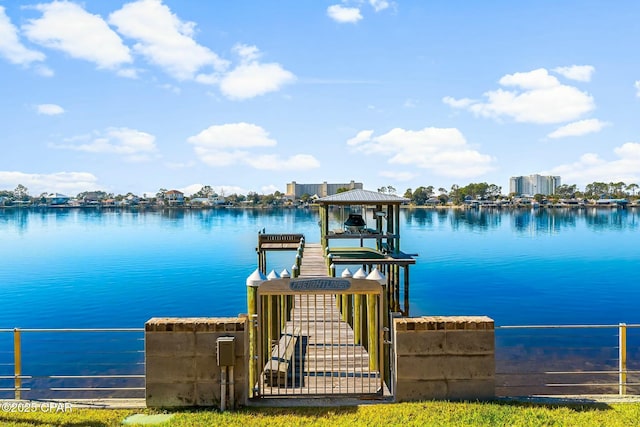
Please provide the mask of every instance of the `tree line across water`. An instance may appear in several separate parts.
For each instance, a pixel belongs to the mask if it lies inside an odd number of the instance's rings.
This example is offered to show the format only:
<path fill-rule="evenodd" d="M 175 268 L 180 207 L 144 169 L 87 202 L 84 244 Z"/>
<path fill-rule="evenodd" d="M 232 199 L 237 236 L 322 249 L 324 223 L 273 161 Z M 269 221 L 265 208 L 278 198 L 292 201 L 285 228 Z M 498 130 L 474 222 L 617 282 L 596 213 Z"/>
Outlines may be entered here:
<path fill-rule="evenodd" d="M 435 203 L 459 205 L 470 199 L 495 201 L 502 200 L 512 200 L 522 195 L 512 193 L 504 195 L 500 186 L 483 182 L 481 183 L 471 183 L 462 187 L 455 184 L 448 190 L 441 187 L 436 190 L 433 186 L 421 186 L 413 190 L 408 187 L 403 196 L 416 205 L 424 205 L 428 203 Z M 585 186 L 585 190 L 580 190 L 576 184 L 564 184 L 557 187 L 554 194 L 548 195 L 539 194 L 529 195 L 538 202 L 547 201 L 551 203 L 556 203 L 562 200 L 570 199 L 593 200 L 605 198 L 620 199 L 626 198 L 632 200 L 637 199 L 639 186 L 633 183 L 627 185 L 623 182 L 594 182 Z M 378 188 L 379 192 L 395 194 L 395 188 L 390 186 Z"/>
<path fill-rule="evenodd" d="M 420 186 L 415 189 L 407 188 L 403 195 L 413 205 L 439 204 L 460 205 L 469 200 L 507 201 L 522 196 L 517 194 L 503 194 L 500 185 L 482 183 L 471 183 L 465 186 L 453 185 L 448 189 L 441 187 L 437 189 L 433 186 Z M 554 194 L 548 195 L 536 194 L 531 196 L 538 202 L 547 201 L 554 204 L 563 199 L 573 199 L 592 200 L 605 198 L 637 200 L 640 196 L 639 191 L 640 187 L 636 183 L 626 184 L 622 182 L 594 182 L 585 186 L 584 190 L 580 190 L 576 184 L 564 184 L 557 187 Z M 199 191 L 184 199 L 185 203 L 200 199 L 216 200 L 216 204 L 235 205 L 256 205 L 269 206 L 299 203 L 312 203 L 314 195 L 305 194 L 295 200 L 278 191 L 268 194 L 259 194 L 255 192 L 249 192 L 245 195 L 235 193 L 230 195 L 218 194 L 210 185 L 205 185 Z M 132 193 L 120 194 L 109 193 L 101 190 L 82 192 L 75 196 L 76 201 L 84 201 L 89 200 L 102 203 L 108 200 L 116 204 L 126 201 L 130 204 L 145 203 L 149 205 L 164 205 L 166 201 L 167 189 L 162 188 L 154 195 L 140 197 Z M 32 197 L 24 185 L 20 184 L 13 190 L 0 190 L 0 206 L 24 205 L 46 205 L 49 196 L 46 192 Z M 398 195 L 395 187 L 389 185 L 378 188 L 379 193 Z M 340 188 L 337 193 L 349 190 L 346 188 Z"/>

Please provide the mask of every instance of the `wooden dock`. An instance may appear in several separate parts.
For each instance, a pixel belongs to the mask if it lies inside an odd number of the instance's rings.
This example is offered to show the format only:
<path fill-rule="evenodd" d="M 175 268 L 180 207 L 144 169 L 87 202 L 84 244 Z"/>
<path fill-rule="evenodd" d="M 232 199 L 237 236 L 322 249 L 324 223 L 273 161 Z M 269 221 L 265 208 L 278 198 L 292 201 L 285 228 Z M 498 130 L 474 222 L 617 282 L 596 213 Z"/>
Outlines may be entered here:
<path fill-rule="evenodd" d="M 355 344 L 354 332 L 349 324 L 340 319 L 340 313 L 337 308 L 335 296 L 324 294 L 295 295 L 291 320 L 285 325 L 285 330 L 294 330 L 299 327 L 300 334 L 295 345 L 294 357 L 291 363 L 287 384 L 271 386 L 264 382 L 262 389 L 263 396 L 309 395 L 367 395 L 379 393 L 382 385 L 379 371 L 369 370 L 369 354 L 361 344 Z"/>
<path fill-rule="evenodd" d="M 301 262 L 299 277 L 303 278 L 322 277 L 328 277 L 328 268 L 322 251 L 322 247 L 320 243 L 307 243 L 304 248 L 303 255 Z"/>
<path fill-rule="evenodd" d="M 307 295 L 295 295 L 290 319 L 282 330 L 287 331 L 300 331 L 289 367 L 286 384 L 278 384 L 265 378 L 264 371 L 261 380 L 262 396 L 288 396 L 347 395 L 358 396 L 379 394 L 382 387 L 382 382 L 379 370 L 370 370 L 369 353 L 360 343 L 356 344 L 354 332 L 349 324 L 341 319 L 341 314 L 336 302 L 336 296 L 331 294 L 312 293 Z M 305 245 L 300 270 L 299 278 L 317 278 L 328 277 L 328 270 L 320 243 L 309 243 Z M 275 349 L 276 354 L 282 353 Z"/>

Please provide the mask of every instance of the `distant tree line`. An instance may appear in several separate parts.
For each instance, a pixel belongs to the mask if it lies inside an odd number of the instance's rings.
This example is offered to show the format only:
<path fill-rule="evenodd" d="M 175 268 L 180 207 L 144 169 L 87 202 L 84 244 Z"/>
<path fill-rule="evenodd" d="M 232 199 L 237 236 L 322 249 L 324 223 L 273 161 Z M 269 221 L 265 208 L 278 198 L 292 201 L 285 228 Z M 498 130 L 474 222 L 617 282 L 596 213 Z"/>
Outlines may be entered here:
<path fill-rule="evenodd" d="M 495 201 L 500 200 L 509 200 L 521 196 L 517 194 L 504 195 L 500 186 L 482 182 L 480 183 L 471 183 L 462 187 L 456 184 L 452 185 L 449 190 L 441 187 L 436 190 L 433 186 L 421 186 L 415 189 L 408 188 L 403 196 L 416 205 L 437 204 L 446 204 L 459 205 L 470 199 Z M 585 186 L 584 192 L 580 190 L 576 184 L 564 184 L 557 187 L 555 193 L 551 195 L 536 194 L 532 196 L 538 201 L 548 200 L 555 203 L 561 199 L 586 199 L 590 200 L 606 198 L 619 199 L 625 198 L 634 200 L 640 197 L 640 186 L 634 183 L 628 184 L 621 182 L 594 182 Z M 394 189 L 390 186 L 378 188 L 379 192 L 386 193 L 388 188 Z"/>
<path fill-rule="evenodd" d="M 432 186 L 420 186 L 415 189 L 407 188 L 403 195 L 413 205 L 442 204 L 459 205 L 468 200 L 509 200 L 519 196 L 515 194 L 503 195 L 501 186 L 482 182 L 480 183 L 470 183 L 465 186 L 454 184 L 448 189 L 441 187 L 437 189 Z M 640 187 L 634 183 L 627 184 L 623 182 L 594 182 L 589 184 L 581 191 L 576 184 L 564 184 L 556 188 L 555 194 L 549 195 L 536 194 L 532 196 L 539 201 L 545 200 L 556 202 L 561 199 L 590 199 L 612 198 L 636 200 L 640 197 Z M 306 204 L 314 202 L 310 194 L 304 194 L 297 200 L 292 200 L 279 190 L 267 195 L 249 191 L 246 195 L 233 193 L 229 195 L 219 194 L 209 185 L 204 185 L 201 189 L 190 196 L 185 196 L 185 204 L 195 199 L 220 200 L 229 205 L 276 206 L 282 206 L 302 203 Z M 162 204 L 168 190 L 161 187 L 155 195 L 144 194 L 140 197 L 130 192 L 123 194 L 110 193 L 100 190 L 81 192 L 74 197 L 78 201 L 103 202 L 107 200 L 118 202 L 129 200 L 141 201 L 150 205 Z M 42 193 L 31 197 L 26 186 L 19 184 L 14 190 L 0 190 L 0 206 L 46 204 L 48 193 Z M 397 194 L 397 189 L 391 185 L 377 188 L 378 192 L 386 194 Z M 348 191 L 348 188 L 339 188 L 338 193 Z"/>
<path fill-rule="evenodd" d="M 411 200 L 414 205 L 439 204 L 448 204 L 459 205 L 469 198 L 479 200 L 496 200 L 503 197 L 501 193 L 501 187 L 494 184 L 483 183 L 471 183 L 463 187 L 455 184 L 448 190 L 442 187 L 438 188 L 436 193 L 434 186 L 421 186 L 413 190 L 409 188 L 404 192 L 404 197 Z"/>

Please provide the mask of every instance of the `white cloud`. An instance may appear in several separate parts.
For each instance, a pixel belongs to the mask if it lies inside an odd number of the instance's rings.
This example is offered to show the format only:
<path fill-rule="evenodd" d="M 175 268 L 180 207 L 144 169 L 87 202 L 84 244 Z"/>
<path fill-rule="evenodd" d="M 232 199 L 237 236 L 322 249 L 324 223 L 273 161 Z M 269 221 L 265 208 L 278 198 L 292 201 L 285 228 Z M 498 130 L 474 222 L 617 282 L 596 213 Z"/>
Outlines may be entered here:
<path fill-rule="evenodd" d="M 356 134 L 356 136 L 347 140 L 347 145 L 354 146 L 364 142 L 370 141 L 372 136 L 374 132 L 373 130 L 362 130 Z"/>
<path fill-rule="evenodd" d="M 243 62 L 247 62 L 254 61 L 260 58 L 261 54 L 258 48 L 254 45 L 236 44 L 232 49 L 241 59 Z"/>
<path fill-rule="evenodd" d="M 519 72 L 509 75 L 503 76 L 499 81 L 500 84 L 504 86 L 513 86 L 525 89 L 546 89 L 556 87 L 560 84 L 556 77 L 549 75 L 546 69 L 538 69 L 528 72 Z"/>
<path fill-rule="evenodd" d="M 297 154 L 285 159 L 276 154 L 266 154 L 252 153 L 247 149 L 257 149 L 277 146 L 277 141 L 271 138 L 266 130 L 254 124 L 241 122 L 228 124 L 211 126 L 198 134 L 188 138 L 188 142 L 194 145 L 194 151 L 201 161 L 211 166 L 228 166 L 236 164 L 246 164 L 256 169 L 269 170 L 294 170 L 319 167 L 319 163 L 313 156 L 304 154 Z"/>
<path fill-rule="evenodd" d="M 180 188 L 176 189 L 181 192 L 188 196 L 190 196 L 196 193 L 202 189 L 203 185 L 201 184 L 192 184 L 185 187 Z"/>
<path fill-rule="evenodd" d="M 33 42 L 49 48 L 60 50 L 75 58 L 83 59 L 95 63 L 100 68 L 115 69 L 124 64 L 132 62 L 129 50 L 115 32 L 111 30 L 107 24 L 100 16 L 91 14 L 75 3 L 64 1 L 56 1 L 46 4 L 39 4 L 33 7 L 43 13 L 41 18 L 30 20 L 22 27 L 27 37 Z"/>
<path fill-rule="evenodd" d="M 64 113 L 65 111 L 61 106 L 54 104 L 41 104 L 36 106 L 36 109 L 38 114 L 47 115 L 59 115 Z"/>
<path fill-rule="evenodd" d="M 45 57 L 44 53 L 29 49 L 19 41 L 17 28 L 11 22 L 5 11 L 4 7 L 0 5 L 0 56 L 4 57 L 12 63 L 20 65 L 28 65 L 34 62 L 44 61 Z"/>
<path fill-rule="evenodd" d="M 273 139 L 269 138 L 268 132 L 261 127 L 250 123 L 241 122 L 221 125 L 213 125 L 194 136 L 188 138 L 188 142 L 200 147 L 212 149 L 242 148 L 275 146 L 278 143 Z"/>
<path fill-rule="evenodd" d="M 448 105 L 455 108 L 466 108 L 473 104 L 477 102 L 477 101 L 468 98 L 456 99 L 452 97 L 448 96 L 446 96 L 442 98 L 443 102 Z"/>
<path fill-rule="evenodd" d="M 440 176 L 462 178 L 479 176 L 493 169 L 494 159 L 471 148 L 460 131 L 454 128 L 438 128 L 430 127 L 415 131 L 396 128 L 383 135 L 376 137 L 372 137 L 372 133 L 362 133 L 367 131 L 360 131 L 356 137 L 349 140 L 356 151 L 363 152 L 370 155 L 377 154 L 389 158 L 388 162 L 392 164 L 411 165 L 424 169 L 430 170 L 435 174 Z"/>
<path fill-rule="evenodd" d="M 291 72 L 285 69 L 279 63 L 261 63 L 257 60 L 260 56 L 259 50 L 254 46 L 250 46 L 239 44 L 233 48 L 240 58 L 240 64 L 223 76 L 220 82 L 220 88 L 223 94 L 229 98 L 241 100 L 261 95 L 278 90 L 284 85 L 294 81 L 295 77 Z"/>
<path fill-rule="evenodd" d="M 634 83 L 634 86 L 636 90 L 636 96 L 639 97 L 640 97 L 640 80 L 639 80 Z"/>
<path fill-rule="evenodd" d="M 332 5 L 327 8 L 327 15 L 332 19 L 337 22 L 342 23 L 354 23 L 359 21 L 363 18 L 360 12 L 359 8 L 349 7 L 344 7 L 340 5 Z"/>
<path fill-rule="evenodd" d="M 582 186 L 596 181 L 603 182 L 613 182 L 638 183 L 640 180 L 640 143 L 629 142 L 615 148 L 613 151 L 617 158 L 613 160 L 605 160 L 598 155 L 593 153 L 587 153 L 583 155 L 575 162 L 557 166 L 544 174 L 560 175 L 565 183 L 577 184 Z"/>
<path fill-rule="evenodd" d="M 589 82 L 593 73 L 594 73 L 595 69 L 592 65 L 584 65 L 580 66 L 576 65 L 564 67 L 558 67 L 552 70 L 569 79 L 584 82 Z"/>
<path fill-rule="evenodd" d="M 150 159 L 149 155 L 156 151 L 155 136 L 148 133 L 133 129 L 125 128 L 109 128 L 104 131 L 68 138 L 65 144 L 49 144 L 52 148 L 72 150 L 93 153 L 99 153 L 123 155 L 125 160 L 135 162 L 146 161 Z"/>
<path fill-rule="evenodd" d="M 596 133 L 603 129 L 604 127 L 609 125 L 609 123 L 601 121 L 598 119 L 588 119 L 570 123 L 559 128 L 547 135 L 550 138 L 561 138 L 571 136 L 579 136 L 591 133 Z"/>
<path fill-rule="evenodd" d="M 496 119 L 507 117 L 519 122 L 540 124 L 551 123 L 560 123 L 577 119 L 596 108 L 593 99 L 588 93 L 583 92 L 572 86 L 561 84 L 556 77 L 549 75 L 547 69 L 539 69 L 528 72 L 505 75 L 499 80 L 500 84 L 507 87 L 516 87 L 511 90 L 499 89 L 485 93 L 486 102 L 472 101 L 467 98 L 457 100 L 451 97 L 443 97 L 443 102 L 455 108 L 461 108 L 469 110 L 478 116 Z"/>
<path fill-rule="evenodd" d="M 195 23 L 182 21 L 165 5 L 159 0 L 141 0 L 126 4 L 121 9 L 110 14 L 109 22 L 116 27 L 119 33 L 136 41 L 133 50 L 145 57 L 148 61 L 161 67 L 169 74 L 179 80 L 195 79 L 198 72 L 203 68 L 211 68 L 217 72 L 222 72 L 228 67 L 228 63 L 206 47 L 198 44 L 193 38 L 195 30 Z"/>
<path fill-rule="evenodd" d="M 50 193 L 57 192 L 67 195 L 72 196 L 84 191 L 99 190 L 104 187 L 99 186 L 97 177 L 91 173 L 85 172 L 60 172 L 48 174 L 31 173 L 27 173 L 15 171 L 0 171 L 0 188 L 7 188 L 12 189 L 21 184 L 27 187 L 28 191 L 31 196 L 39 195 L 44 192 Z"/>
<path fill-rule="evenodd" d="M 378 12 L 386 9 L 390 7 L 390 3 L 386 0 L 369 0 L 369 4 L 374 8 L 375 12 Z"/>
<path fill-rule="evenodd" d="M 295 80 L 295 76 L 280 65 L 276 63 L 261 64 L 257 62 L 253 62 L 248 64 L 241 64 L 233 70 L 224 76 L 220 83 L 220 87 L 223 94 L 229 98 L 234 99 L 245 99 L 250 98 L 279 90 L 282 86 Z"/>

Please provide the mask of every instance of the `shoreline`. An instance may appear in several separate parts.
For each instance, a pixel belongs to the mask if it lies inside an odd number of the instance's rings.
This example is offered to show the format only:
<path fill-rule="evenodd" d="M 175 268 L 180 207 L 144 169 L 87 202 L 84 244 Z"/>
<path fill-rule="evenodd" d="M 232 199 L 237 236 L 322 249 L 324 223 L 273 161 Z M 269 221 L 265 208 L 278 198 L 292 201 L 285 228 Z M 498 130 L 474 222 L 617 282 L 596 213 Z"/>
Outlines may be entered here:
<path fill-rule="evenodd" d="M 194 206 L 190 205 L 174 206 L 146 206 L 142 205 L 126 206 L 90 206 L 58 205 L 49 205 L 45 206 L 0 206 L 0 211 L 9 210 L 19 210 L 40 211 L 51 210 L 55 211 L 66 210 L 75 210 L 100 211 L 104 210 L 113 211 L 119 210 L 142 211 L 185 210 L 202 210 L 235 209 L 251 210 L 304 209 L 317 210 L 319 205 L 299 206 L 266 206 L 262 205 L 250 206 L 227 205 L 217 206 Z M 544 205 L 536 207 L 528 206 L 483 206 L 477 207 L 465 205 L 439 205 L 435 206 L 423 205 L 400 205 L 400 209 L 405 210 L 459 210 L 482 211 L 525 210 L 550 210 L 567 209 L 572 210 L 595 209 L 619 210 L 634 209 L 640 207 L 640 204 L 630 204 L 626 206 L 610 205 L 600 205 L 594 204 L 581 206 L 573 205 Z"/>

